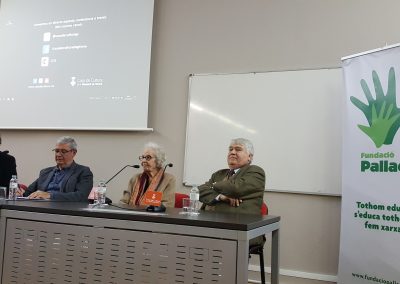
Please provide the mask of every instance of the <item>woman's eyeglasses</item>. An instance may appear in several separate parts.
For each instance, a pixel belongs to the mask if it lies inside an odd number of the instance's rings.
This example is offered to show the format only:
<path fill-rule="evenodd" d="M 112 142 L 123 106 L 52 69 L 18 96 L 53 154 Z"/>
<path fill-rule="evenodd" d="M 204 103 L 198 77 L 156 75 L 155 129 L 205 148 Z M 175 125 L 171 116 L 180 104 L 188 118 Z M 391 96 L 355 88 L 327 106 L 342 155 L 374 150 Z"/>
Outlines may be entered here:
<path fill-rule="evenodd" d="M 150 161 L 153 157 L 149 155 L 141 155 L 143 156 L 139 156 L 139 160 L 141 161 L 146 160 L 146 161 Z"/>

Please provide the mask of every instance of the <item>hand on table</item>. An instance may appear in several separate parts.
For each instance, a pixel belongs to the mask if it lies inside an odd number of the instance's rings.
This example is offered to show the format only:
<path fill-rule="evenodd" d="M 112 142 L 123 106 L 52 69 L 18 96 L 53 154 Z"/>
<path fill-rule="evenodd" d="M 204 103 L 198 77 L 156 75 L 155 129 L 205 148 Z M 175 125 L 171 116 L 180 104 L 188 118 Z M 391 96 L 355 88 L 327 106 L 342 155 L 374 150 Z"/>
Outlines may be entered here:
<path fill-rule="evenodd" d="M 16 192 L 16 196 L 20 197 L 23 196 L 23 195 L 25 191 L 25 190 L 19 187 L 18 188 Z"/>
<path fill-rule="evenodd" d="M 30 199 L 50 199 L 50 194 L 49 192 L 41 191 L 38 191 L 40 190 L 34 192 L 27 197 Z"/>

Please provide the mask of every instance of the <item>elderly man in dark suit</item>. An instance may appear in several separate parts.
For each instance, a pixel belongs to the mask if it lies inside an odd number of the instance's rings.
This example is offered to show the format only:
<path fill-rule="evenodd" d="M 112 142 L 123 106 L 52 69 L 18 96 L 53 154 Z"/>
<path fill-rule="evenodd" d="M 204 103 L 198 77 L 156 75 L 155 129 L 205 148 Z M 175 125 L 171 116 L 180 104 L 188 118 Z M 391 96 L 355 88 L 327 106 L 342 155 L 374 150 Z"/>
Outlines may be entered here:
<path fill-rule="evenodd" d="M 8 188 L 10 180 L 12 176 L 13 175 L 17 175 L 16 166 L 16 161 L 14 157 L 10 155 L 9 156 L 9 151 L 0 151 L 0 186 L 3 186 Z M 1 137 L 0 139 L 0 146 L 1 144 Z"/>
<path fill-rule="evenodd" d="M 88 167 L 75 163 L 74 158 L 77 152 L 77 145 L 75 141 L 72 137 L 66 136 L 59 138 L 53 151 L 55 155 L 56 166 L 51 167 L 41 170 L 38 179 L 31 184 L 23 194 L 25 196 L 31 199 L 47 199 L 61 201 L 87 201 L 90 192 L 93 186 L 93 175 L 91 171 Z"/>
<path fill-rule="evenodd" d="M 231 141 L 227 157 L 228 167 L 230 168 L 220 170 L 212 174 L 211 178 L 204 184 L 199 186 L 200 200 L 203 204 L 202 209 L 210 211 L 221 212 L 231 212 L 247 214 L 261 214 L 261 208 L 263 201 L 263 197 L 265 186 L 265 174 L 263 169 L 255 165 L 251 165 L 254 153 L 254 149 L 251 141 L 243 138 L 238 138 Z M 251 242 L 262 243 L 263 238 L 261 237 Z"/>

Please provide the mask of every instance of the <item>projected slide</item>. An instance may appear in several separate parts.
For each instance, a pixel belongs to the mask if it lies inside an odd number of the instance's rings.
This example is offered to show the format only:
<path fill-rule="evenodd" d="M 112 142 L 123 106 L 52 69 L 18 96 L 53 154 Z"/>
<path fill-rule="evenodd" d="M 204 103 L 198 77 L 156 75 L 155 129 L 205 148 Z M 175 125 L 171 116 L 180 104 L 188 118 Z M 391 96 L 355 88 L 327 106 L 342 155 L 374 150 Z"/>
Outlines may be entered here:
<path fill-rule="evenodd" d="M 78 129 L 131 130 L 147 128 L 147 121 L 151 44 L 154 1 L 143 0 L 2 0 L 0 7 L 0 129 Z"/>
<path fill-rule="evenodd" d="M 43 67 L 38 70 L 38 74 L 34 74 L 31 82 L 29 83 L 28 88 L 55 88 L 53 80 L 57 78 L 55 72 L 46 67 L 54 66 L 54 70 L 67 67 L 68 62 L 74 62 L 71 68 L 70 86 L 77 88 L 84 87 L 102 86 L 103 78 L 95 78 L 96 71 L 91 69 L 90 65 L 85 64 L 91 55 L 90 49 L 97 48 L 102 45 L 101 42 L 97 42 L 91 39 L 93 33 L 97 30 L 101 30 L 103 26 L 107 26 L 107 15 L 98 16 L 74 19 L 58 20 L 46 22 L 33 23 L 33 31 L 43 31 L 43 34 L 37 33 L 37 45 L 42 44 L 41 49 L 41 54 L 34 58 L 38 66 Z M 85 68 L 87 78 L 77 78 L 74 73 L 81 74 L 77 71 Z M 102 57 L 96 54 L 96 60 L 102 61 Z M 57 80 L 59 85 L 67 81 Z M 87 53 L 88 45 L 92 46 Z M 40 74 L 40 77 L 34 76 Z"/>

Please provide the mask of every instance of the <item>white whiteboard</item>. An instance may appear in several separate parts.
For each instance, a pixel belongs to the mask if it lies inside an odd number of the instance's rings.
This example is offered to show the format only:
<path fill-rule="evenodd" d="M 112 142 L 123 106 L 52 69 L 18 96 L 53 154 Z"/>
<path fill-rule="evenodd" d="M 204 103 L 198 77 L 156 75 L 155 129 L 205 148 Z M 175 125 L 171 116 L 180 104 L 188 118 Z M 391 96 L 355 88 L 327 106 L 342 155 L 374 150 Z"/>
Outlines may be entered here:
<path fill-rule="evenodd" d="M 254 143 L 255 153 L 253 163 L 262 167 L 266 173 L 266 190 L 318 194 L 341 195 L 341 158 L 342 116 L 344 105 L 344 92 L 342 70 L 338 69 L 324 69 L 260 73 L 191 75 L 189 81 L 189 105 L 187 123 L 184 174 L 183 182 L 187 185 L 202 184 L 218 169 L 227 167 L 226 157 L 229 144 L 232 138 L 245 137 Z"/>

